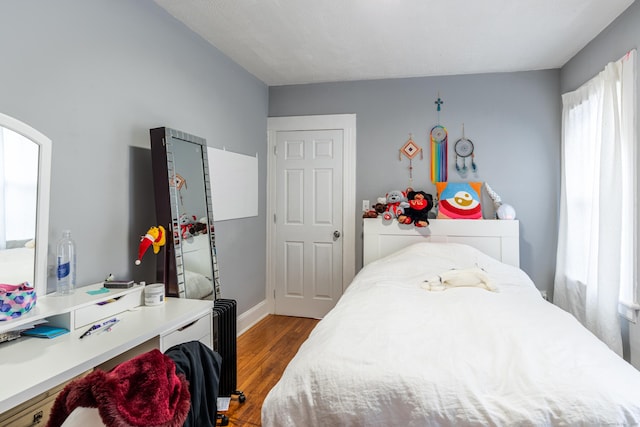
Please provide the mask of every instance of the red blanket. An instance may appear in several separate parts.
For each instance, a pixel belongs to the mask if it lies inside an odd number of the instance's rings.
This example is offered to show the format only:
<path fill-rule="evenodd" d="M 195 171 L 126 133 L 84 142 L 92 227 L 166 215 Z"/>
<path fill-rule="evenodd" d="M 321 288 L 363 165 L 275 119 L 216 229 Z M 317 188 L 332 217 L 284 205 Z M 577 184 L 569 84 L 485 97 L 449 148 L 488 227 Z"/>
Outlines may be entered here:
<path fill-rule="evenodd" d="M 174 361 L 157 350 L 152 350 L 120 364 L 109 372 L 97 370 L 83 378 L 73 381 L 66 386 L 57 397 L 47 427 L 59 427 L 76 407 L 97 407 L 104 424 L 109 427 L 150 426 L 173 427 L 182 426 L 187 416 L 190 406 L 189 384 L 182 373 L 177 376 Z"/>

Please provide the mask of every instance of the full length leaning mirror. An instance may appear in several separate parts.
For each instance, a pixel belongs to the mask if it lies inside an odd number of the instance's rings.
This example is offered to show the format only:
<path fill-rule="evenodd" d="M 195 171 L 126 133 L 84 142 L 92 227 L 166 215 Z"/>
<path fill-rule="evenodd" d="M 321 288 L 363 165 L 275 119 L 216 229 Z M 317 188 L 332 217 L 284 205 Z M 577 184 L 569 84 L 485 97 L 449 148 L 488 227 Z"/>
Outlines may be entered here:
<path fill-rule="evenodd" d="M 158 223 L 166 228 L 168 236 L 164 251 L 164 260 L 158 263 L 157 278 L 165 283 L 167 295 L 186 298 L 215 300 L 220 297 L 219 277 L 217 263 L 210 182 L 206 140 L 178 130 L 162 127 L 150 130 L 156 211 Z"/>
<path fill-rule="evenodd" d="M 15 285 L 27 281 L 35 287 L 38 295 L 45 295 L 47 291 L 47 264 L 50 178 L 51 164 L 51 140 L 30 126 L 16 119 L 0 113 L 0 283 Z"/>

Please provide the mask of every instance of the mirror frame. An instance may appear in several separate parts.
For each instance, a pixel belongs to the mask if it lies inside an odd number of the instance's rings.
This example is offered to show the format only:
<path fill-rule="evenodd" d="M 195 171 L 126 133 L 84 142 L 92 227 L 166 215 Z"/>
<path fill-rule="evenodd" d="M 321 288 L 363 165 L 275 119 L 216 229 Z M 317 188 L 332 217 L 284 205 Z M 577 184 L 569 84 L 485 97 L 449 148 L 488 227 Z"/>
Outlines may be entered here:
<path fill-rule="evenodd" d="M 39 146 L 38 155 L 38 179 L 36 213 L 36 225 L 35 240 L 36 244 L 34 266 L 34 285 L 37 295 L 47 295 L 47 289 L 48 240 L 49 222 L 50 181 L 51 175 L 51 158 L 52 144 L 50 139 L 40 132 L 25 123 L 7 115 L 0 113 L 0 126 L 11 130 L 19 134 L 35 143 Z"/>
<path fill-rule="evenodd" d="M 207 217 L 211 267 L 213 282 L 214 299 L 220 299 L 220 284 L 215 241 L 215 235 L 212 231 L 213 225 L 213 214 L 207 144 L 205 139 L 171 128 L 162 127 L 150 129 L 155 202 L 158 223 L 166 228 L 168 236 L 164 249 L 164 262 L 158 262 L 157 275 L 157 280 L 163 280 L 167 296 L 186 298 L 185 278 L 182 245 L 182 238 L 179 217 L 180 217 L 178 193 L 170 184 L 169 176 L 175 176 L 175 164 L 172 138 L 201 146 L 206 212 Z"/>

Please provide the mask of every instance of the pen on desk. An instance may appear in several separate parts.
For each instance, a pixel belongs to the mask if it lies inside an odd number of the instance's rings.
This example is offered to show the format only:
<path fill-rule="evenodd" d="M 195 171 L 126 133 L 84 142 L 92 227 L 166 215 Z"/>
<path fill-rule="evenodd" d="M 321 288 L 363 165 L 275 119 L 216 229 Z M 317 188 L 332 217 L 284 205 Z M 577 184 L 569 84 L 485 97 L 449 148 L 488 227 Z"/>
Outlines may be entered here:
<path fill-rule="evenodd" d="M 101 329 L 96 332 L 99 334 L 100 334 L 104 332 L 109 332 L 113 329 L 111 328 L 121 320 L 117 319 L 116 320 L 105 327 L 99 328 Z"/>
<path fill-rule="evenodd" d="M 82 339 L 88 336 L 95 332 L 98 329 L 111 326 L 117 322 L 118 320 L 117 318 L 113 318 L 111 319 L 106 321 L 101 324 L 95 324 L 93 325 L 78 338 Z"/>
<path fill-rule="evenodd" d="M 92 332 L 93 331 L 99 327 L 98 325 L 92 325 L 89 329 L 82 334 L 79 338 L 82 339 L 91 334 Z"/>

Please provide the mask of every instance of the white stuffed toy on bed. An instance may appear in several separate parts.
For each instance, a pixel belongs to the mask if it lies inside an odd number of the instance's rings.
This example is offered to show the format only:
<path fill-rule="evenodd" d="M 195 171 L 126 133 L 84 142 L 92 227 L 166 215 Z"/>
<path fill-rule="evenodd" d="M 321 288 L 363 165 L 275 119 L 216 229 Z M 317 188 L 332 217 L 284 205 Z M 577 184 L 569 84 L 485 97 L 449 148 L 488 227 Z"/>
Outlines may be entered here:
<path fill-rule="evenodd" d="M 488 276 L 485 271 L 478 267 L 470 267 L 472 268 L 460 269 L 454 269 L 443 272 L 425 281 L 422 285 L 423 288 L 432 291 L 438 291 L 456 287 L 479 287 L 490 291 L 494 291 L 497 289 L 492 285 Z"/>

